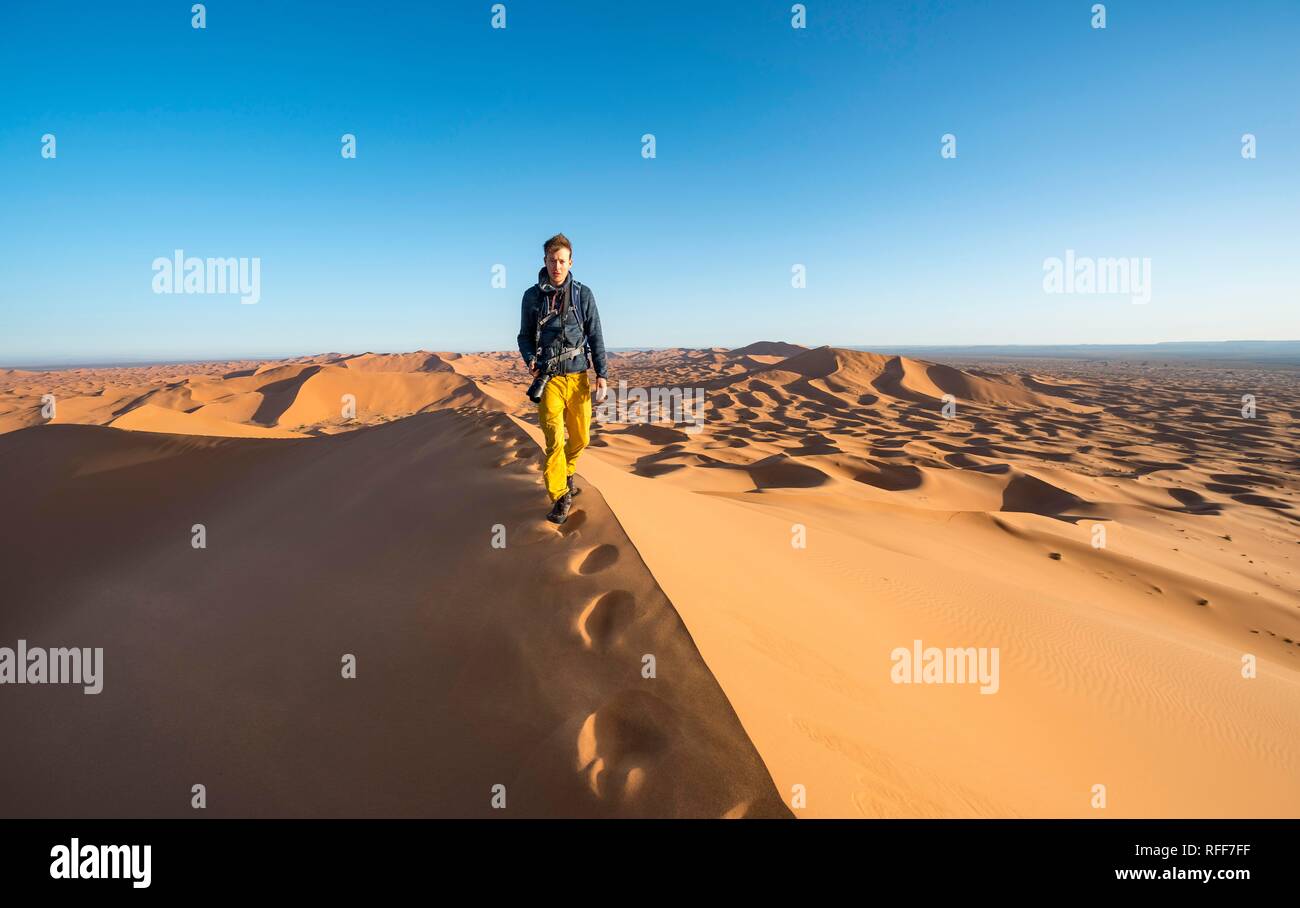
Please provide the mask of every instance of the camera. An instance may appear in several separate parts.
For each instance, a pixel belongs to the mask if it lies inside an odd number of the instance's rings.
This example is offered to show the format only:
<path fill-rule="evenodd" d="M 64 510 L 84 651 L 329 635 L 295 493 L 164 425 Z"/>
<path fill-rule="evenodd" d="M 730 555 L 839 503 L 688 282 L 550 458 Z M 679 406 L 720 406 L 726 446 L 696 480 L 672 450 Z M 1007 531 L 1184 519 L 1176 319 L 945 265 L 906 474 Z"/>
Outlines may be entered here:
<path fill-rule="evenodd" d="M 533 381 L 529 387 L 527 393 L 528 398 L 535 403 L 539 403 L 542 398 L 545 387 L 551 376 L 548 371 L 542 371 Z"/>

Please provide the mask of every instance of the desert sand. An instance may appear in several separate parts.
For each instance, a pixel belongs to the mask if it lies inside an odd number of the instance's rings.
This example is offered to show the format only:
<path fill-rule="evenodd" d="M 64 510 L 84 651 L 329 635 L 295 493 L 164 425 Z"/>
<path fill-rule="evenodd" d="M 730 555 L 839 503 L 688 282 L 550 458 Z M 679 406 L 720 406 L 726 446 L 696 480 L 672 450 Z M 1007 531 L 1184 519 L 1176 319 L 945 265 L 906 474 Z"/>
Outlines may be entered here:
<path fill-rule="evenodd" d="M 188 815 L 191 784 L 207 784 L 211 813 L 236 816 L 488 816 L 491 785 L 505 784 L 510 816 L 1091 817 L 1300 816 L 1300 432 L 1300 375 L 1291 370 L 1121 363 L 945 364 L 843 349 L 764 342 L 741 348 L 614 353 L 609 375 L 634 387 L 702 387 L 707 401 L 703 431 L 670 422 L 598 422 L 578 471 L 584 491 L 562 529 L 544 522 L 535 415 L 522 394 L 528 380 L 514 353 L 327 354 L 290 360 L 39 372 L 0 370 L 0 448 L 5 504 L 0 644 L 104 646 L 107 678 L 98 697 L 54 686 L 1 690 L 5 726 L 19 745 L 0 749 L 0 815 Z M 1001 678 L 989 695 L 970 684 L 895 684 L 893 652 L 923 646 L 998 649 Z M 358 678 L 340 679 L 339 661 L 357 655 Z M 205 525 L 207 548 L 192 548 L 192 525 Z M 1242 395 L 1255 395 L 1255 417 L 1242 417 Z"/>

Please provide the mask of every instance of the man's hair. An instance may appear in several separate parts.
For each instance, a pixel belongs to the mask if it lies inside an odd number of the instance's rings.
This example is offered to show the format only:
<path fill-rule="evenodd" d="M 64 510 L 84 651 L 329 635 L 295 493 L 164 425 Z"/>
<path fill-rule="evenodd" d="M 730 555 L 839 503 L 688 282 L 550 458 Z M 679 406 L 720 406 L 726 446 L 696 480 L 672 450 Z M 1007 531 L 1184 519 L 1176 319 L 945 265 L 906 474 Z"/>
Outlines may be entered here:
<path fill-rule="evenodd" d="M 572 245 L 566 236 L 562 234 L 557 234 L 546 241 L 544 245 L 544 257 L 548 257 L 553 250 L 560 248 L 566 248 L 569 252 L 571 260 L 573 254 Z"/>

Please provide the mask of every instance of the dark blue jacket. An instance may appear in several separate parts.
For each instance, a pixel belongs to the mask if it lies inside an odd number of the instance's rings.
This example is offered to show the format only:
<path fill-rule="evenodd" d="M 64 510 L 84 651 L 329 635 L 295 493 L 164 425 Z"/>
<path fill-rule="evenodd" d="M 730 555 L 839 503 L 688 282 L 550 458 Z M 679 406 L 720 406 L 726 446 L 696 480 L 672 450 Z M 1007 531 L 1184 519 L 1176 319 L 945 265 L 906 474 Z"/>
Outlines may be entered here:
<path fill-rule="evenodd" d="M 582 372 L 594 367 L 597 378 L 607 378 L 606 354 L 599 315 L 593 293 L 585 284 L 578 284 L 581 294 L 581 308 L 585 321 L 581 325 L 569 298 L 575 285 L 571 272 L 566 278 L 566 300 L 562 328 L 557 319 L 552 319 L 542 328 L 541 347 L 545 358 L 565 348 L 581 347 L 583 352 L 561 363 L 557 370 L 564 374 Z M 522 297 L 520 330 L 518 336 L 519 349 L 526 365 L 530 365 L 536 353 L 535 336 L 539 313 L 543 312 L 547 301 L 539 286 L 535 283 L 525 291 Z M 538 280 L 546 278 L 544 268 Z"/>

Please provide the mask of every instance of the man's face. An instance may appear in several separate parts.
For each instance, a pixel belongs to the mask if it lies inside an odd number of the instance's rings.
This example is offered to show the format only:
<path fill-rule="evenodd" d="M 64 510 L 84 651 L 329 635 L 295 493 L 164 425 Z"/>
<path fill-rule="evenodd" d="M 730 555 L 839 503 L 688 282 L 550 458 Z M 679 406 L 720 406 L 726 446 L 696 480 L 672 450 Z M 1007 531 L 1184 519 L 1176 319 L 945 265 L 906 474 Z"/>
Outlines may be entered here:
<path fill-rule="evenodd" d="M 545 264 L 552 283 L 557 286 L 564 282 L 569 272 L 572 262 L 570 256 L 570 251 L 566 248 L 560 247 L 547 254 L 545 258 Z"/>

